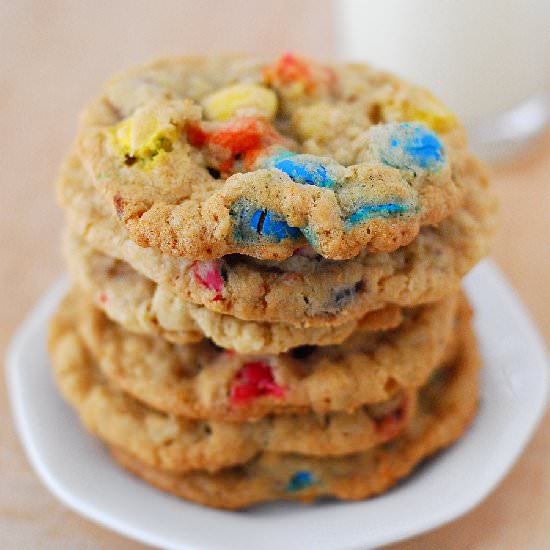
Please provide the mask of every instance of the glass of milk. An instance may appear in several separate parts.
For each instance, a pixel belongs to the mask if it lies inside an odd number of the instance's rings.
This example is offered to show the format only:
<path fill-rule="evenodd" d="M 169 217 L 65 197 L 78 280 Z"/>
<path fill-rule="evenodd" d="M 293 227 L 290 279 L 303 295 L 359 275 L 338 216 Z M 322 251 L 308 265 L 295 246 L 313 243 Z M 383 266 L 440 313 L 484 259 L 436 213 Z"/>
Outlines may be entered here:
<path fill-rule="evenodd" d="M 550 0 L 335 0 L 335 10 L 338 29 L 338 57 L 349 60 L 370 62 L 430 89 L 457 113 L 468 129 L 473 148 L 486 159 L 502 158 L 518 150 L 541 131 L 550 118 Z"/>

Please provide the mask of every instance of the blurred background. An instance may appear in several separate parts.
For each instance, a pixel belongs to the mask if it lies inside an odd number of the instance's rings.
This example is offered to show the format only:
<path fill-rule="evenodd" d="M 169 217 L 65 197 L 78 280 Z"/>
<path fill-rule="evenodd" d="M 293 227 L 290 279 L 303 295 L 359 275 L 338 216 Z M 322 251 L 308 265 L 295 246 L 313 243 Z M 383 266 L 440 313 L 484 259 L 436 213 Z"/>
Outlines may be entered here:
<path fill-rule="evenodd" d="M 1 282 L 3 300 L 0 312 L 0 341 L 3 351 L 17 324 L 40 295 L 64 271 L 58 246 L 62 217 L 56 205 L 52 185 L 58 165 L 74 140 L 78 112 L 111 74 L 160 55 L 240 51 L 271 58 L 287 50 L 320 58 L 367 60 L 429 87 L 453 108 L 466 123 L 475 150 L 491 163 L 495 190 L 501 201 L 501 225 L 493 255 L 531 309 L 548 343 L 550 339 L 550 247 L 548 243 L 550 198 L 550 133 L 547 126 L 550 66 L 550 0 L 233 0 L 229 1 L 199 0 L 96 0 L 90 3 L 65 0 L 0 1 L 0 137 L 2 180 L 0 187 Z M 547 541 L 550 521 L 550 422 L 548 418 L 507 480 L 479 508 L 458 522 L 405 544 L 399 548 L 530 548 L 533 540 Z M 15 438 L 0 380 L 0 548 L 66 548 L 138 548 L 136 544 L 125 541 L 71 514 L 46 493 L 30 470 Z"/>

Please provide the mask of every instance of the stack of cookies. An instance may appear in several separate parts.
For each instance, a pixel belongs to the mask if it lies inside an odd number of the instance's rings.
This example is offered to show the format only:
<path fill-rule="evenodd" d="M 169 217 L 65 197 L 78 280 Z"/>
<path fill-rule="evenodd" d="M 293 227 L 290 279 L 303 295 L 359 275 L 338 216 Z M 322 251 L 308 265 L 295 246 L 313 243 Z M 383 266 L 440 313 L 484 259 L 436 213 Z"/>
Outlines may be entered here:
<path fill-rule="evenodd" d="M 163 59 L 115 77 L 83 113 L 76 147 L 62 168 L 56 189 L 69 226 L 63 240 L 73 286 L 51 322 L 49 345 L 57 384 L 86 427 L 108 445 L 118 463 L 153 485 L 177 495 L 213 507 L 236 508 L 274 499 L 310 500 L 323 496 L 357 500 L 383 491 L 410 472 L 420 461 L 461 437 L 477 407 L 479 362 L 468 303 L 460 291 L 460 280 L 488 251 L 496 210 L 483 169 L 468 151 L 464 131 L 454 116 L 427 91 L 361 64 L 326 65 L 288 54 L 268 65 L 243 56 Z"/>

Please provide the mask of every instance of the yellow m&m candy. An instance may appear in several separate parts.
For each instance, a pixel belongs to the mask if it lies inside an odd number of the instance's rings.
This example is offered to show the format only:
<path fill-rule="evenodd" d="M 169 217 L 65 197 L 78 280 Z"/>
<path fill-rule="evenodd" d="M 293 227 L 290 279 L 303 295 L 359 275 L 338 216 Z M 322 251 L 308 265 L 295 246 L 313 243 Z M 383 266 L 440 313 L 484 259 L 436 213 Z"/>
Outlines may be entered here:
<path fill-rule="evenodd" d="M 457 117 L 443 105 L 440 101 L 427 91 L 424 91 L 420 100 L 413 102 L 405 102 L 403 105 L 403 111 L 405 120 L 422 122 L 433 130 L 440 133 L 444 133 L 448 131 L 457 124 Z"/>
<path fill-rule="evenodd" d="M 206 118 L 213 120 L 224 121 L 239 115 L 247 115 L 260 116 L 270 119 L 274 119 L 278 106 L 277 95 L 271 90 L 261 85 L 249 83 L 242 83 L 229 86 L 221 89 L 211 94 L 204 99 L 202 103 Z"/>
<path fill-rule="evenodd" d="M 150 109 L 140 109 L 133 116 L 124 120 L 111 129 L 112 144 L 117 153 L 126 157 L 144 161 L 152 160 L 161 152 L 171 151 L 173 142 L 177 137 L 177 129 L 170 121 L 168 117 L 159 117 Z"/>
<path fill-rule="evenodd" d="M 456 116 L 441 102 L 429 92 L 424 89 L 415 87 L 404 96 L 392 98 L 382 105 L 382 110 L 389 120 L 394 120 L 406 122 L 421 122 L 433 130 L 438 133 L 444 133 L 449 131 L 459 123 Z"/>

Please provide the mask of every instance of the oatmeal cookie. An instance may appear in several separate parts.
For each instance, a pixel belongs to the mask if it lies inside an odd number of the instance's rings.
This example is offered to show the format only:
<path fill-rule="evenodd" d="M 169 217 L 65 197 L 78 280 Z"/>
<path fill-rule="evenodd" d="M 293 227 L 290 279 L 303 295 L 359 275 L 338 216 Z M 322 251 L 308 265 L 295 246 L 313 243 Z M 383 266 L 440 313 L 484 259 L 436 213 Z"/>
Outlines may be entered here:
<path fill-rule="evenodd" d="M 408 312 L 403 321 L 395 330 L 372 333 L 356 332 L 341 345 L 320 347 L 302 346 L 283 354 L 246 355 L 220 349 L 206 340 L 199 343 L 183 345 L 171 344 L 162 338 L 131 333 L 111 321 L 82 294 L 74 291 L 68 302 L 79 308 L 78 323 L 79 332 L 96 358 L 102 372 L 115 385 L 155 409 L 186 417 L 232 421 L 252 420 L 271 414 L 292 414 L 311 410 L 317 413 L 333 411 L 350 411 L 366 403 L 386 401 L 401 387 L 420 387 L 444 358 L 453 339 L 456 323 L 457 295 Z"/>
<path fill-rule="evenodd" d="M 80 155 L 99 190 L 115 208 L 118 217 L 135 243 L 192 260 L 210 260 L 238 252 L 260 259 L 284 260 L 306 243 L 327 259 L 350 259 L 364 250 L 388 253 L 412 241 L 421 227 L 438 223 L 460 206 L 464 191 L 466 144 L 463 129 L 453 115 L 428 92 L 368 66 L 357 64 L 326 64 L 287 55 L 269 65 L 244 56 L 228 56 L 161 59 L 113 78 L 83 114 L 78 143 Z"/>
<path fill-rule="evenodd" d="M 387 490 L 409 474 L 426 458 L 457 440 L 467 429 L 477 409 L 479 394 L 478 374 L 480 359 L 471 327 L 467 324 L 461 335 L 460 355 L 450 367 L 439 372 L 419 395 L 418 412 L 401 436 L 367 451 L 343 457 L 307 457 L 294 454 L 283 455 L 266 452 L 244 465 L 222 470 L 214 474 L 198 471 L 182 475 L 172 474 L 150 466 L 122 448 L 112 448 L 113 455 L 122 466 L 153 485 L 174 495 L 216 508 L 235 509 L 270 500 L 293 500 L 309 502 L 317 498 L 329 496 L 344 500 L 364 499 Z"/>
<path fill-rule="evenodd" d="M 222 468 L 247 462 L 262 452 L 295 453 L 313 456 L 336 456 L 363 451 L 398 436 L 411 420 L 416 409 L 416 389 L 402 389 L 386 402 L 359 407 L 351 413 L 332 412 L 319 415 L 308 412 L 302 415 L 270 416 L 256 422 L 235 423 L 218 420 L 195 420 L 168 414 L 150 408 L 111 385 L 101 373 L 94 356 L 76 330 L 76 312 L 71 310 L 71 303 L 64 303 L 52 321 L 49 342 L 54 372 L 59 389 L 76 410 L 85 426 L 108 444 L 123 448 L 151 466 L 177 473 L 199 469 L 213 472 Z"/>
<path fill-rule="evenodd" d="M 77 157 L 72 154 L 65 164 L 57 181 L 58 196 L 72 231 L 105 255 L 125 261 L 148 278 L 171 290 L 183 299 L 205 307 L 210 310 L 244 320 L 264 322 L 285 322 L 299 327 L 334 326 L 362 318 L 367 313 L 388 305 L 407 307 L 438 300 L 458 289 L 462 278 L 488 251 L 495 223 L 495 202 L 488 190 L 488 181 L 475 170 L 465 183 L 467 190 L 464 206 L 436 227 L 425 227 L 411 244 L 390 254 L 371 254 L 364 252 L 352 260 L 338 261 L 324 259 L 308 247 L 301 248 L 290 258 L 281 262 L 258 260 L 242 255 L 230 255 L 218 260 L 195 262 L 136 245 L 116 221 L 108 206 L 91 185 Z"/>
<path fill-rule="evenodd" d="M 336 326 L 304 328 L 298 328 L 286 323 L 264 323 L 253 321 L 243 321 L 233 317 L 211 311 L 206 308 L 184 300 L 171 290 L 155 283 L 137 272 L 127 263 L 104 255 L 90 247 L 86 242 L 73 234 L 67 233 L 64 240 L 64 248 L 66 260 L 72 280 L 92 298 L 97 306 L 113 320 L 131 331 L 146 334 L 158 334 L 175 343 L 186 343 L 197 342 L 208 336 L 216 345 L 242 353 L 281 353 L 296 347 L 308 345 L 325 345 L 341 343 L 357 330 L 368 331 L 386 330 L 397 327 L 403 318 L 401 308 L 390 306 L 367 313 L 363 318 Z"/>

